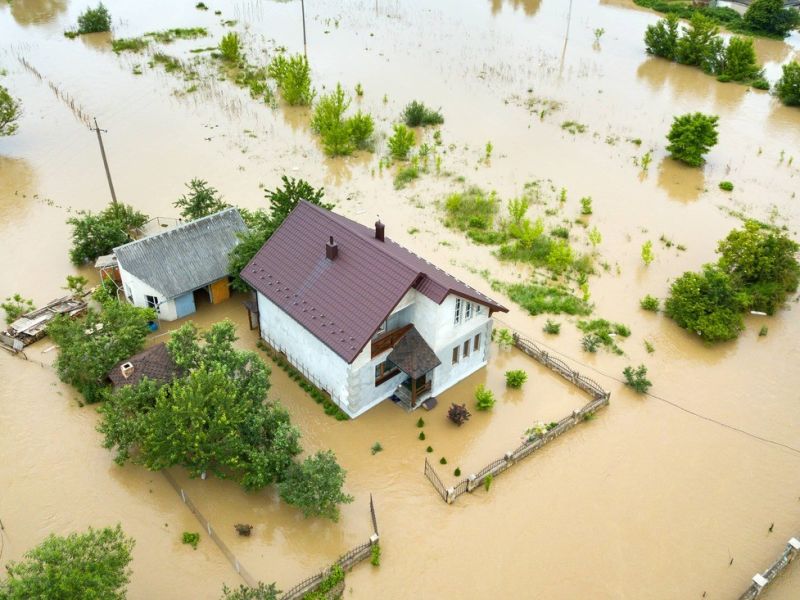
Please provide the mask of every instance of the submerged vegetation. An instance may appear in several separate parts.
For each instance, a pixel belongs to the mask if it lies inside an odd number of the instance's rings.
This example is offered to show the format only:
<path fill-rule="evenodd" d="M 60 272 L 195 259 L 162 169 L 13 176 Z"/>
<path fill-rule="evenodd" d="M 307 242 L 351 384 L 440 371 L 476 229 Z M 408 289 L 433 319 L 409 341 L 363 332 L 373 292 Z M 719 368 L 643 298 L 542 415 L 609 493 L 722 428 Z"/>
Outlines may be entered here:
<path fill-rule="evenodd" d="M 437 125 L 444 123 L 444 118 L 440 111 L 436 111 L 429 108 L 419 101 L 414 100 L 405 107 L 402 114 L 403 121 L 409 127 Z"/>
<path fill-rule="evenodd" d="M 582 340 L 582 346 L 585 351 L 594 353 L 601 345 L 615 354 L 620 355 L 624 354 L 623 350 L 616 344 L 616 337 L 626 338 L 630 336 L 630 329 L 626 326 L 620 323 L 613 323 L 603 319 L 596 319 L 589 321 L 580 320 L 577 324 L 578 329 L 585 334 Z"/>
<path fill-rule="evenodd" d="M 312 103 L 314 96 L 314 91 L 311 86 L 311 77 L 310 68 L 307 58 L 301 54 L 293 55 L 288 58 L 282 54 L 278 54 L 270 63 L 267 69 L 268 76 L 276 81 L 277 87 L 286 103 L 292 106 L 302 105 L 306 106 Z"/>
<path fill-rule="evenodd" d="M 351 99 L 344 91 L 341 84 L 337 83 L 335 90 L 328 94 L 322 95 L 316 103 L 311 121 L 311 127 L 313 131 L 320 135 L 324 151 L 329 156 L 342 156 L 351 154 L 357 149 L 369 149 L 371 145 L 374 131 L 374 122 L 371 116 L 358 110 L 354 116 L 345 117 L 345 113 L 350 105 Z"/>
<path fill-rule="evenodd" d="M 98 6 L 93 8 L 89 7 L 78 16 L 77 29 L 65 31 L 64 35 L 69 38 L 73 38 L 79 35 L 91 33 L 106 32 L 111 31 L 111 17 L 107 8 L 100 2 Z"/>
<path fill-rule="evenodd" d="M 66 223 L 72 226 L 72 246 L 69 253 L 70 259 L 74 265 L 80 265 L 94 260 L 100 256 L 110 254 L 113 248 L 132 241 L 132 232 L 142 226 L 148 221 L 149 217 L 130 206 L 120 203 L 113 203 L 99 213 L 93 213 L 80 211 L 77 216 L 68 219 Z"/>
<path fill-rule="evenodd" d="M 22 114 L 21 104 L 19 100 L 13 98 L 5 87 L 0 86 L 0 137 L 10 136 L 17 132 L 17 122 Z"/>
<path fill-rule="evenodd" d="M 15 293 L 13 296 L 7 297 L 3 303 L 0 303 L 0 307 L 5 311 L 5 320 L 6 324 L 10 324 L 26 313 L 30 312 L 35 310 L 35 306 L 32 300 L 24 297 L 20 293 Z"/>
<path fill-rule="evenodd" d="M 207 216 L 228 208 L 229 205 L 222 201 L 219 192 L 205 181 L 194 177 L 186 186 L 189 192 L 173 203 L 173 206 L 181 210 L 180 214 L 182 218 L 191 221 Z"/>
<path fill-rule="evenodd" d="M 796 60 L 782 66 L 782 75 L 775 85 L 775 91 L 780 100 L 787 106 L 800 106 L 800 64 Z"/>
<path fill-rule="evenodd" d="M 674 118 L 670 131 L 667 137 L 670 143 L 667 147 L 673 158 L 693 167 L 701 166 L 705 161 L 704 156 L 718 141 L 717 126 L 719 117 L 700 113 L 680 115 Z"/>
<path fill-rule="evenodd" d="M 647 368 L 643 365 L 639 365 L 636 369 L 631 366 L 628 366 L 622 371 L 625 378 L 625 384 L 630 387 L 639 394 L 646 394 L 652 385 L 651 381 L 647 377 Z"/>

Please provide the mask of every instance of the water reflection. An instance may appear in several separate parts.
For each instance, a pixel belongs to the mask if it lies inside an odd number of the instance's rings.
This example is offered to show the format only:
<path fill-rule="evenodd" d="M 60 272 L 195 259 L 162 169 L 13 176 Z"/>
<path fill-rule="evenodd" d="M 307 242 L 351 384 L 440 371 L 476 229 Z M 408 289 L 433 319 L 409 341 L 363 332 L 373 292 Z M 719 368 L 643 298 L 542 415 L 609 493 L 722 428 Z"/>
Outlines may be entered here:
<path fill-rule="evenodd" d="M 112 35 L 111 32 L 99 32 L 97 33 L 85 34 L 78 37 L 84 45 L 93 50 L 101 52 L 109 52 L 111 49 L 111 39 Z"/>
<path fill-rule="evenodd" d="M 658 171 L 658 186 L 666 191 L 670 198 L 686 202 L 696 200 L 705 187 L 704 169 L 690 167 L 668 157 L 661 161 Z"/>
<path fill-rule="evenodd" d="M 41 24 L 47 23 L 54 20 L 57 15 L 65 11 L 67 7 L 67 0 L 15 0 L 7 2 L 9 3 L 11 15 L 18 24 L 23 26 Z"/>
<path fill-rule="evenodd" d="M 521 8 L 526 16 L 534 16 L 538 11 L 541 4 L 541 0 L 490 0 L 492 16 L 500 13 L 504 3 L 511 6 L 515 11 Z"/>
<path fill-rule="evenodd" d="M 0 156 L 0 229 L 13 219 L 18 219 L 34 201 L 34 171 L 29 162 L 23 159 Z"/>

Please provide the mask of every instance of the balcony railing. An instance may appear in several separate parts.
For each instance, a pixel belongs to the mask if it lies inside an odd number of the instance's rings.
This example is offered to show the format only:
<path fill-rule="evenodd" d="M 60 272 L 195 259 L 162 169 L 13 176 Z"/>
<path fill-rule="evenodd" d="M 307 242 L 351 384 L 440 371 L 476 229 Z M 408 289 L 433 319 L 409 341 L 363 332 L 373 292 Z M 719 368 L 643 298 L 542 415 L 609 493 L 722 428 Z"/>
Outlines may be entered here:
<path fill-rule="evenodd" d="M 409 324 L 404 326 L 382 334 L 372 341 L 371 350 L 371 357 L 374 358 L 380 354 L 393 347 L 413 326 L 413 324 Z"/>

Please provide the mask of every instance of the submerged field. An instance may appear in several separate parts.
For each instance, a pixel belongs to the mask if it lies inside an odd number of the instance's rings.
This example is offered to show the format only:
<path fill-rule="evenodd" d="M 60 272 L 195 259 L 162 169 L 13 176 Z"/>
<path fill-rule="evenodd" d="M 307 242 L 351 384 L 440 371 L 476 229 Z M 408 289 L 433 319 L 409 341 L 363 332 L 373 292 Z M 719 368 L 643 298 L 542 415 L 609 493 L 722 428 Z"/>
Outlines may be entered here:
<path fill-rule="evenodd" d="M 387 402 L 352 422 L 334 421 L 277 368 L 270 393 L 287 405 L 309 451 L 331 447 L 348 473 L 347 490 L 356 497 L 336 524 L 308 519 L 278 501 L 276 492 L 245 494 L 234 483 L 178 477 L 251 574 L 287 589 L 369 535 L 368 494 L 375 496 L 383 554 L 381 567 L 360 566 L 347 576 L 347 597 L 676 598 L 735 598 L 800 530 L 800 403 L 800 332 L 796 295 L 773 317 L 747 316 L 745 332 L 735 341 L 709 347 L 665 317 L 638 308 L 646 293 L 664 298 L 673 278 L 714 260 L 716 244 L 747 215 L 785 228 L 796 239 L 800 220 L 800 109 L 785 107 L 767 93 L 717 81 L 703 72 L 644 54 L 643 29 L 659 17 L 626 1 L 588 0 L 307 3 L 308 57 L 318 95 L 340 83 L 377 122 L 375 151 L 327 159 L 309 125 L 310 109 L 257 100 L 218 69 L 208 52 L 227 31 L 238 31 L 252 64 L 266 64 L 279 47 L 303 51 L 300 3 L 245 0 L 197 10 L 192 1 L 164 10 L 160 2 L 108 2 L 117 39 L 175 28 L 206 27 L 208 37 L 152 43 L 142 51 L 114 53 L 108 33 L 65 39 L 83 3 L 0 1 L 0 83 L 24 101 L 18 135 L 0 139 L 0 299 L 19 291 L 40 304 L 58 295 L 66 275 L 76 272 L 68 260 L 70 212 L 105 207 L 109 196 L 96 139 L 83 117 L 98 117 L 118 197 L 153 216 L 176 217 L 174 203 L 192 177 L 206 179 L 232 203 L 252 209 L 265 206 L 263 188 L 274 189 L 284 173 L 324 187 L 337 212 L 369 225 L 380 216 L 388 236 L 512 308 L 502 321 L 541 342 L 613 393 L 610 407 L 494 482 L 450 507 L 442 503 L 421 473 L 428 443 L 441 474 L 474 470 L 513 447 L 532 422 L 557 420 L 586 399 L 519 353 L 494 348 L 490 366 L 441 396 L 439 409 L 425 415 L 427 439 L 419 442 L 416 419 Z M 136 540 L 130 598 L 217 598 L 223 583 L 237 584 L 236 573 L 208 538 L 194 552 L 177 535 L 198 525 L 162 476 L 132 465 L 117 467 L 94 429 L 98 415 L 48 368 L 55 354 L 47 339 L 33 347 L 30 363 L 0 353 L 0 518 L 5 526 L 0 563 L 17 558 L 47 535 L 119 522 Z M 618 344 L 624 354 L 582 352 L 578 316 L 530 315 L 489 282 L 524 283 L 532 273 L 530 264 L 500 260 L 494 246 L 474 243 L 457 227 L 445 227 L 445 197 L 474 185 L 497 193 L 502 209 L 538 181 L 543 203 L 532 203 L 527 216 L 565 227 L 575 251 L 593 251 L 586 234 L 595 227 L 602 235 L 587 284 L 594 317 L 626 324 L 632 335 Z M 396 190 L 393 167 L 385 167 L 386 140 L 405 105 L 415 98 L 442 112 L 440 165 Z M 701 170 L 684 167 L 666 157 L 664 136 L 674 115 L 693 111 L 720 115 L 720 141 Z M 455 430 L 444 418 L 447 404 L 467 401 L 480 382 L 499 393 L 496 408 Z M 771 83 L 800 48 L 798 32 L 784 41 L 757 39 L 756 51 Z M 237 321 L 242 346 L 255 346 L 239 296 L 195 315 L 202 326 L 227 317 Z M 636 396 L 619 383 L 624 366 L 646 363 L 656 398 Z M 521 392 L 503 392 L 502 371 L 524 367 L 530 377 Z M 786 600 L 796 596 L 797 567 L 764 596 Z M 252 538 L 236 538 L 232 522 L 255 523 Z M 645 268 L 639 250 L 650 239 L 656 259 Z M 548 317 L 562 324 L 558 337 L 541 332 Z M 580 216 L 583 197 L 592 197 L 592 214 Z M 724 179 L 736 184 L 733 193 L 717 188 Z M 432 128 L 419 141 L 435 147 Z M 385 451 L 369 453 L 377 440 Z"/>

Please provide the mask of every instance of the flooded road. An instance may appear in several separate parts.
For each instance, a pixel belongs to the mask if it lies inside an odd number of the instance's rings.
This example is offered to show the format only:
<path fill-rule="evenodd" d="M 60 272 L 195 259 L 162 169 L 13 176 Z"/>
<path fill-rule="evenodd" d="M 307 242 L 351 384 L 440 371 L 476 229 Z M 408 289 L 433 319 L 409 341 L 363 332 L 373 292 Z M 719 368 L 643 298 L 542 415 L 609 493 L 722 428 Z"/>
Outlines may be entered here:
<path fill-rule="evenodd" d="M 702 598 L 735 598 L 800 530 L 800 453 L 717 424 L 725 424 L 777 443 L 800 448 L 800 333 L 796 296 L 774 318 L 750 317 L 740 340 L 709 348 L 664 317 L 639 310 L 638 300 L 647 293 L 664 297 L 673 278 L 714 259 L 715 243 L 740 223 L 731 210 L 786 226 L 796 238 L 800 219 L 800 112 L 763 92 L 719 82 L 697 70 L 649 57 L 643 52 L 643 29 L 659 17 L 624 0 L 552 0 L 307 2 L 308 52 L 318 93 L 340 82 L 351 92 L 359 82 L 366 93 L 353 104 L 375 116 L 380 137 L 375 153 L 327 160 L 308 127 L 308 110 L 260 105 L 202 63 L 195 93 L 182 78 L 148 65 L 149 54 L 113 54 L 106 34 L 64 39 L 84 3 L 17 0 L 0 8 L 0 83 L 24 102 L 18 135 L 0 140 L 0 298 L 20 291 L 40 304 L 59 294 L 66 275 L 75 271 L 68 261 L 69 229 L 63 222 L 73 210 L 102 208 L 110 199 L 96 138 L 80 115 L 98 117 L 118 197 L 153 216 L 176 217 L 172 204 L 192 177 L 207 179 L 230 202 L 250 208 L 264 206 L 262 187 L 274 188 L 285 173 L 324 187 L 340 213 L 368 224 L 380 214 L 389 236 L 489 294 L 480 269 L 508 282 L 527 275 L 441 225 L 434 204 L 445 194 L 473 183 L 511 199 L 531 180 L 548 180 L 568 193 L 564 216 L 577 218 L 582 195 L 594 198 L 590 224 L 601 230 L 600 259 L 611 266 L 589 280 L 596 315 L 631 326 L 624 357 L 580 352 L 580 335 L 564 316 L 561 335 L 543 339 L 544 317 L 531 318 L 515 307 L 502 320 L 568 357 L 571 364 L 613 392 L 610 407 L 477 493 L 445 506 L 421 474 L 426 447 L 446 483 L 457 465 L 467 474 L 514 447 L 532 422 L 557 420 L 585 399 L 522 355 L 495 348 L 491 366 L 442 395 L 438 411 L 424 414 L 426 442 L 417 440 L 416 418 L 386 403 L 351 422 L 334 422 L 277 369 L 271 393 L 287 405 L 309 451 L 330 446 L 348 472 L 347 490 L 356 497 L 337 524 L 309 520 L 280 504 L 273 490 L 248 495 L 227 481 L 180 481 L 251 574 L 287 589 L 369 536 L 368 495 L 375 497 L 381 534 L 382 567 L 360 566 L 347 577 L 348 598 Z M 200 528 L 160 474 L 115 465 L 94 429 L 98 416 L 47 368 L 0 354 L 0 516 L 5 526 L 2 565 L 48 535 L 119 522 L 136 540 L 130 598 L 217 598 L 223 582 L 236 583 L 235 572 L 207 538 L 195 552 L 179 543 L 180 532 Z M 159 2 L 148 0 L 136 3 L 108 2 L 117 38 L 175 27 L 208 26 L 210 38 L 172 43 L 160 50 L 189 61 L 192 49 L 216 45 L 225 30 L 239 31 L 251 60 L 265 62 L 277 46 L 302 52 L 300 5 L 295 2 L 244 0 L 197 11 L 192 1 L 165 11 Z M 379 167 L 386 133 L 412 98 L 443 110 L 443 176 L 425 175 L 401 191 L 393 189 L 391 172 Z M 674 115 L 691 111 L 720 114 L 720 139 L 702 170 L 686 169 L 666 158 L 664 136 Z M 479 382 L 501 393 L 505 369 L 522 367 L 530 374 L 523 392 L 504 394 L 492 414 L 477 414 L 458 431 L 445 420 L 443 407 L 468 400 Z M 773 83 L 785 62 L 800 55 L 798 33 L 784 42 L 757 40 L 756 51 Z M 617 382 L 625 365 L 646 363 L 655 394 L 697 414 L 630 393 Z M 236 320 L 244 347 L 254 347 L 239 297 L 196 316 L 202 326 L 228 316 Z M 800 581 L 796 567 L 764 597 L 795 599 Z M 32 349 L 31 358 L 49 364 L 55 355 L 46 339 Z M 253 538 L 238 538 L 231 527 L 236 521 L 255 524 Z M 638 249 L 652 239 L 656 260 L 643 267 Z M 528 107 L 533 99 L 560 105 L 542 116 Z M 586 133 L 572 135 L 560 127 L 567 119 L 586 125 Z M 649 149 L 654 160 L 646 173 L 636 164 Z M 723 178 L 736 184 L 730 195 L 717 189 Z M 487 141 L 495 147 L 490 161 L 482 161 Z M 378 440 L 386 450 L 374 456 L 368 450 Z M 606 30 L 595 44 L 594 28 Z"/>

